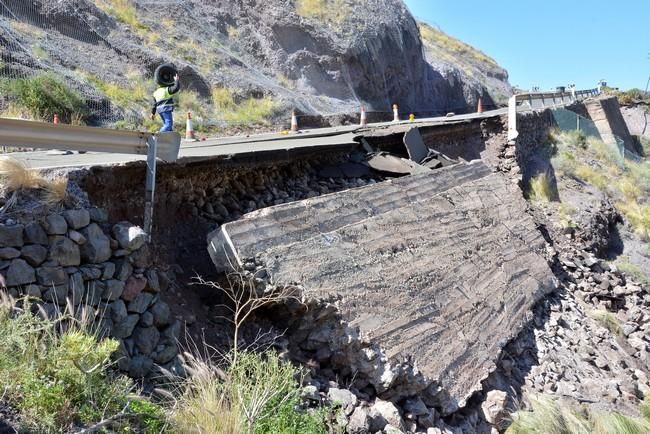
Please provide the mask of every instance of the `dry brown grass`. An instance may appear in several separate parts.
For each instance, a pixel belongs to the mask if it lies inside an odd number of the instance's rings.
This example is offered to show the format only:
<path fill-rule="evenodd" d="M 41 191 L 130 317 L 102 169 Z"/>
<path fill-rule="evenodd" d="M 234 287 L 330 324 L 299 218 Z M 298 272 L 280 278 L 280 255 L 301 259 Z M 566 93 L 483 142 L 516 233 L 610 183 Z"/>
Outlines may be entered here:
<path fill-rule="evenodd" d="M 6 192 L 10 192 L 28 189 L 38 189 L 47 184 L 39 171 L 31 169 L 23 162 L 9 157 L 0 158 L 0 181 L 2 188 Z"/>
<path fill-rule="evenodd" d="M 57 205 L 63 202 L 67 199 L 68 195 L 67 191 L 68 185 L 68 179 L 62 176 L 58 176 L 48 181 L 44 187 L 44 193 L 43 198 L 45 203 L 51 206 Z"/>
<path fill-rule="evenodd" d="M 49 179 L 45 178 L 40 171 L 30 168 L 22 161 L 9 157 L 0 158 L 0 191 L 5 195 L 17 192 L 36 190 L 41 194 L 41 198 L 45 204 L 51 207 L 55 206 L 65 201 L 68 196 L 67 190 L 68 184 L 68 179 L 64 176 L 59 176 Z"/>
<path fill-rule="evenodd" d="M 201 359 L 186 353 L 185 358 L 185 367 L 189 375 L 182 388 L 181 393 L 171 414 L 172 426 L 180 433 L 188 433 L 240 434 L 244 432 L 240 409 L 229 399 L 225 383 L 226 375 L 210 361 Z"/>

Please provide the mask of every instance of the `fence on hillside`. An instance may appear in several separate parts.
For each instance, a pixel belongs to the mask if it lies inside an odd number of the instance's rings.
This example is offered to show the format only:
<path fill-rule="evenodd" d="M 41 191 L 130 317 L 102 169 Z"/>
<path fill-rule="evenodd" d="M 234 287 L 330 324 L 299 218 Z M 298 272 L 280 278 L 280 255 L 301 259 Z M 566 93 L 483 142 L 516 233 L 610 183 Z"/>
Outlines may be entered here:
<path fill-rule="evenodd" d="M 88 109 L 87 116 L 92 124 L 107 125 L 120 121 L 122 125 L 142 124 L 147 118 L 148 101 L 128 107 L 117 108 L 96 84 L 93 76 L 80 67 L 75 72 L 61 65 L 62 59 L 98 56 L 96 61 L 110 64 L 112 55 L 117 58 L 121 55 L 101 24 L 90 18 L 87 2 L 79 0 L 67 0 L 63 2 L 12 0 L 0 0 L 0 81 L 12 81 L 28 79 L 42 72 L 51 72 L 84 96 Z M 298 114 L 299 122 L 315 126 L 324 118 L 340 118 L 352 123 L 359 115 L 359 104 L 354 103 L 355 95 L 351 95 L 350 111 L 340 113 L 330 112 L 316 107 Z M 217 111 L 210 110 L 209 114 L 194 113 L 195 126 L 222 128 L 233 126 L 251 126 L 255 124 L 225 118 Z M 415 108 L 411 110 L 418 118 L 438 116 L 443 116 L 450 112 L 469 113 L 476 111 L 477 106 L 461 105 L 436 109 L 428 107 Z M 211 43 L 218 45 L 225 54 L 237 60 L 247 69 L 254 69 L 238 51 L 224 45 L 213 32 Z M 383 111 L 381 107 L 366 111 L 373 121 L 384 121 L 392 119 L 391 101 Z M 200 21 L 201 17 L 195 17 L 190 2 L 178 2 L 177 8 L 182 9 L 182 14 Z M 278 83 L 270 83 L 270 79 L 257 70 L 260 86 L 271 89 L 278 88 Z M 12 101 L 6 92 L 0 92 L 0 110 L 6 110 Z M 285 119 L 288 124 L 290 120 L 290 109 L 283 108 L 284 113 L 275 112 L 273 117 Z M 284 88 L 299 103 L 305 96 L 289 89 Z M 488 110 L 498 108 L 484 100 L 483 108 Z M 402 119 L 408 119 L 410 112 L 400 112 Z M 96 4 L 108 4 L 107 0 L 96 0 Z M 184 121 L 185 113 L 179 113 L 179 120 Z M 154 89 L 146 88 L 145 92 L 148 96 Z M 151 72 L 142 69 L 142 76 Z M 207 27 L 201 31 L 205 33 L 211 30 Z M 111 56 L 104 57 L 110 50 Z M 308 101 L 303 105 L 312 106 Z M 152 2 L 152 8 L 158 3 Z"/>
<path fill-rule="evenodd" d="M 554 108 L 552 114 L 557 128 L 561 131 L 579 131 L 587 138 L 593 138 L 603 142 L 610 150 L 612 154 L 617 156 L 619 165 L 623 166 L 626 159 L 636 161 L 640 161 L 641 157 L 626 148 L 624 140 L 616 135 L 613 136 L 613 141 L 609 140 L 604 140 L 593 121 L 565 108 Z"/>

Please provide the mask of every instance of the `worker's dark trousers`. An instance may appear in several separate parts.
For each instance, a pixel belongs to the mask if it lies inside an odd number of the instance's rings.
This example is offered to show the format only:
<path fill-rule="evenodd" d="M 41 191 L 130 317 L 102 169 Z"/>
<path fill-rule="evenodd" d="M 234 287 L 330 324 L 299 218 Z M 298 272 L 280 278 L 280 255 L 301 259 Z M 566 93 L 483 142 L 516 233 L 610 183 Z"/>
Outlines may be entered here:
<path fill-rule="evenodd" d="M 159 113 L 159 114 L 163 122 L 163 125 L 159 132 L 169 132 L 173 131 L 173 114 L 174 113 L 171 111 L 166 112 Z"/>

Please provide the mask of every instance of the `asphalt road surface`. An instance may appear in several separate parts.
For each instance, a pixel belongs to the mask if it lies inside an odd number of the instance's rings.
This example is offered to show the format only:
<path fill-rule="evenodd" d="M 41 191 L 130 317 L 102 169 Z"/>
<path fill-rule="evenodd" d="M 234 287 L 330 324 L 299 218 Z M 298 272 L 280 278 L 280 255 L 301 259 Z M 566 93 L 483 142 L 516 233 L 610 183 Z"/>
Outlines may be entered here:
<path fill-rule="evenodd" d="M 411 126 L 424 126 L 450 124 L 470 120 L 500 116 L 507 113 L 507 107 L 497 110 L 455 116 L 417 119 L 413 122 L 408 121 L 379 123 L 372 124 L 362 127 L 356 125 L 315 129 L 286 134 L 276 133 L 268 133 L 256 135 L 213 138 L 198 142 L 182 141 L 178 162 L 188 162 L 232 155 L 260 152 L 260 153 L 304 148 L 348 146 L 356 143 L 353 138 L 363 135 L 364 131 L 386 128 L 397 129 L 402 128 L 407 129 Z M 130 162 L 146 160 L 146 156 L 109 153 L 66 153 L 58 151 L 12 152 L 6 155 L 25 162 L 29 167 L 37 169 L 77 168 L 123 164 Z"/>

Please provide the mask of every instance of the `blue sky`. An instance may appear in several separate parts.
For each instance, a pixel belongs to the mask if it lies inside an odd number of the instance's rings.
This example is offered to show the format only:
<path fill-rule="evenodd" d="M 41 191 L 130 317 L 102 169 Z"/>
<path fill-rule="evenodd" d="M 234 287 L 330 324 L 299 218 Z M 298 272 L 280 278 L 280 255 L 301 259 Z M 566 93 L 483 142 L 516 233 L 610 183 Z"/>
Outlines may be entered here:
<path fill-rule="evenodd" d="M 404 0 L 416 17 L 437 26 L 443 31 L 476 47 L 492 57 L 509 72 L 511 84 L 527 89 L 536 85 L 544 90 L 560 85 L 574 82 L 579 89 L 595 87 L 600 79 L 606 79 L 609 85 L 626 89 L 634 87 L 645 88 L 650 72 L 650 0 L 545 0 L 539 1 L 519 0 Z"/>

